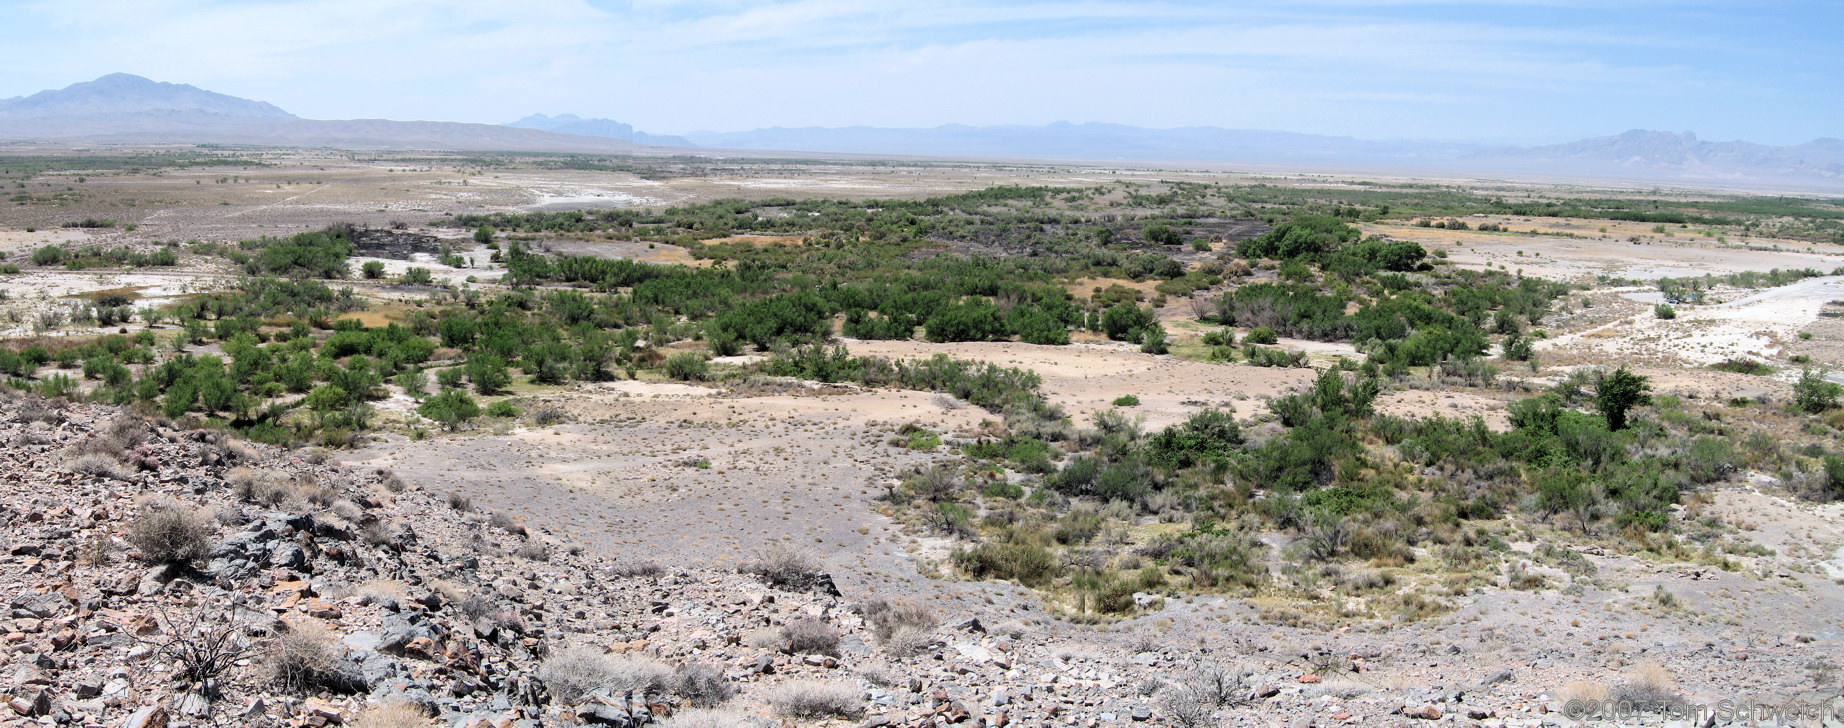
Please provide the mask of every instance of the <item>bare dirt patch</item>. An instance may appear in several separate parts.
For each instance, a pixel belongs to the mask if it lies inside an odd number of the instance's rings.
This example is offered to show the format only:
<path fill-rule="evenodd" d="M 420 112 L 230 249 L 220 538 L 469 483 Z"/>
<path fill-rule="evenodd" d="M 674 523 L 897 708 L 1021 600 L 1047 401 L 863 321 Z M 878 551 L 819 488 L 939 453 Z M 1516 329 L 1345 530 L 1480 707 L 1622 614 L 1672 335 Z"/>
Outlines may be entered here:
<path fill-rule="evenodd" d="M 1728 244 L 1699 236 L 1679 235 L 1667 238 L 1654 235 L 1647 224 L 1594 221 L 1562 221 L 1535 227 L 1542 232 L 1575 232 L 1593 223 L 1581 237 L 1568 237 L 1423 228 L 1407 224 L 1364 224 L 1365 233 L 1421 243 L 1432 251 L 1444 250 L 1453 263 L 1469 268 L 1502 268 L 1558 280 L 1591 280 L 1600 275 L 1647 280 L 1663 277 L 1680 277 L 1778 269 L 1816 268 L 1827 271 L 1844 264 L 1844 255 L 1803 242 L 1771 239 L 1732 239 Z M 1531 229 L 1531 223 L 1515 220 L 1501 222 L 1520 232 Z M 1471 223 L 1488 222 L 1490 218 L 1466 218 Z M 1646 238 L 1637 244 L 1626 239 L 1635 235 Z M 1610 231 L 1604 236 L 1595 231 L 1604 224 Z M 1779 245 L 1782 250 L 1760 249 Z"/>

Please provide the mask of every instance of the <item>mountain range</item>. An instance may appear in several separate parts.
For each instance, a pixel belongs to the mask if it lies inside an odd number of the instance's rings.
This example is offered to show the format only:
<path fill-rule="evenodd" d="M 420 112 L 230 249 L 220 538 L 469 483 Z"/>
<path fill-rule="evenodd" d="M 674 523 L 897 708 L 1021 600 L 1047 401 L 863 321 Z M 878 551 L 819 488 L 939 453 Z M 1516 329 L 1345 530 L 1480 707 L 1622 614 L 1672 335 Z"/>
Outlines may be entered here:
<path fill-rule="evenodd" d="M 1615 167 L 1635 172 L 1654 171 L 1707 179 L 1750 178 L 1825 181 L 1844 185 L 1844 140 L 1826 137 L 1793 146 L 1772 146 L 1742 141 L 1716 142 L 1701 140 L 1692 132 L 1673 133 L 1632 129 L 1622 134 L 1547 146 L 1501 148 L 1479 151 L 1460 160 L 1492 162 L 1508 169 L 1578 168 L 1587 169 Z"/>
<path fill-rule="evenodd" d="M 268 103 L 117 73 L 68 87 L 0 101 L 0 140 L 145 143 L 231 143 L 287 146 L 597 153 L 747 151 L 946 158 L 1212 165 L 1290 165 L 1305 169 L 1336 169 L 1428 174 L 1511 174 L 1844 190 L 1844 140 L 1824 138 L 1793 146 L 1699 140 L 1694 134 L 1637 130 L 1558 145 L 1506 147 L 1422 140 L 1379 141 L 1275 131 L 1195 127 L 1153 129 L 1115 124 L 1062 122 L 1041 126 L 943 126 L 928 128 L 833 127 L 771 128 L 737 132 L 694 132 L 680 136 L 651 134 L 614 120 L 534 114 L 504 125 L 425 121 L 303 119 Z"/>
<path fill-rule="evenodd" d="M 1392 161 L 1451 159 L 1474 149 L 1468 146 L 1435 142 L 1385 142 L 1275 131 L 1196 127 L 1153 129 L 1113 124 L 1060 122 L 1042 126 L 970 126 L 954 124 L 930 128 L 823 127 L 773 128 L 731 133 L 697 132 L 686 135 L 692 142 L 709 147 L 795 151 L 826 151 L 865 154 L 904 154 L 1111 161 L 1367 164 Z"/>
<path fill-rule="evenodd" d="M 645 145 L 658 146 L 691 147 L 695 144 L 681 136 L 651 134 L 637 131 L 629 124 L 607 119 L 586 119 L 567 113 L 552 117 L 542 114 L 534 114 L 510 123 L 505 126 L 536 129 L 558 133 L 621 139 Z"/>
<path fill-rule="evenodd" d="M 423 121 L 301 119 L 273 105 L 203 90 L 190 85 L 156 82 L 131 74 L 115 73 L 91 81 L 11 99 L 0 100 L 0 140 L 65 141 L 136 143 L 204 143 L 357 148 L 409 148 L 469 151 L 531 151 L 609 153 L 633 152 L 633 141 L 494 125 Z"/>

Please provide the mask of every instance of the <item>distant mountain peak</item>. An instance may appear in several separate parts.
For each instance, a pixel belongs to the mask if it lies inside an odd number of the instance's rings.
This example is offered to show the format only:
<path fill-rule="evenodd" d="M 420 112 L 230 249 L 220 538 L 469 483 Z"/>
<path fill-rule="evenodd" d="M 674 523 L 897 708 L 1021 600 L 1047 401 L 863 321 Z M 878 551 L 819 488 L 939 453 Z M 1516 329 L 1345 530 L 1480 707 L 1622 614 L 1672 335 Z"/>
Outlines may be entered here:
<path fill-rule="evenodd" d="M 297 117 L 271 104 L 203 90 L 190 85 L 159 82 L 128 73 L 110 73 L 92 81 L 76 83 L 62 89 L 42 91 L 32 95 L 0 102 L 0 119 L 78 117 L 91 118 L 130 115 L 205 115 L 273 121 L 291 120 Z"/>
<path fill-rule="evenodd" d="M 584 118 L 572 113 L 567 113 L 551 116 L 540 113 L 534 113 L 504 126 L 542 130 L 558 133 L 621 139 L 654 146 L 694 146 L 683 137 L 651 134 L 634 130 L 631 125 L 613 120 L 597 118 Z"/>
<path fill-rule="evenodd" d="M 401 148 L 492 151 L 569 151 L 616 153 L 632 151 L 634 144 L 621 140 L 592 138 L 492 125 L 439 122 L 402 122 L 383 120 L 304 120 L 270 104 L 203 90 L 191 85 L 159 82 L 127 73 L 114 73 L 92 80 L 19 98 L 0 100 L 0 139 L 260 144 L 324 146 L 351 148 Z"/>

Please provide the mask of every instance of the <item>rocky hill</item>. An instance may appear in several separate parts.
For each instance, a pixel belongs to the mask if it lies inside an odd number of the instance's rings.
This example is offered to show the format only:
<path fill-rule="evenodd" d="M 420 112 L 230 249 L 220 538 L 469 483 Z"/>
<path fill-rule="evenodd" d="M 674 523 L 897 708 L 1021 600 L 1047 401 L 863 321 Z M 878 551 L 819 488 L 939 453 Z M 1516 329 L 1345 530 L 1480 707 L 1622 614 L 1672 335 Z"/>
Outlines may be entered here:
<path fill-rule="evenodd" d="M 626 554 L 588 552 L 500 513 L 480 513 L 467 500 L 380 469 L 352 469 L 313 449 L 289 451 L 227 440 L 217 431 L 188 430 L 113 407 L 0 391 L 0 516 L 10 525 L 0 542 L 0 676 L 0 725 L 171 727 L 199 725 L 505 728 L 509 726 L 1029 726 L 1396 725 L 1573 726 L 1566 699 L 1678 700 L 1680 688 L 1661 667 L 1642 667 L 1611 687 L 1583 682 L 1550 689 L 1582 666 L 1574 630 L 1540 627 L 1515 648 L 1502 642 L 1513 623 L 1479 625 L 1476 618 L 1401 630 L 1297 628 L 1215 617 L 1236 636 L 1204 640 L 1200 626 L 1145 626 L 1115 635 L 1053 620 L 1008 618 L 1004 613 L 936 613 L 927 601 L 845 600 L 811 561 L 791 550 L 771 549 L 732 570 L 670 569 Z M 1689 685 L 1798 685 L 1836 639 L 1792 634 L 1770 644 L 1695 644 L 1698 627 L 1657 630 L 1650 650 L 1674 661 Z M 1610 602 L 1580 630 L 1612 633 L 1633 602 L 1597 589 L 1584 596 Z M 1628 664 L 1610 656 L 1604 670 Z"/>

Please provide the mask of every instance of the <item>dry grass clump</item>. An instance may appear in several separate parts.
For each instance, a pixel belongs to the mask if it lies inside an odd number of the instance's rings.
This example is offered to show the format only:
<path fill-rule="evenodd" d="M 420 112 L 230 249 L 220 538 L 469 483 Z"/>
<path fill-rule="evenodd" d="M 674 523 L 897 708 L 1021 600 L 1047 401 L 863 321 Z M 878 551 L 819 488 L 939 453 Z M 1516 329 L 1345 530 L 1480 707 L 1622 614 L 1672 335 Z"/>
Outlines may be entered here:
<path fill-rule="evenodd" d="M 403 602 L 408 600 L 408 588 L 402 581 L 382 579 L 375 579 L 356 585 L 337 585 L 326 590 L 328 598 L 337 600 L 356 597 L 368 604 L 383 603 L 387 601 Z"/>
<path fill-rule="evenodd" d="M 89 438 L 78 447 L 81 454 L 96 454 L 119 460 L 125 452 L 144 442 L 147 437 L 147 425 L 145 420 L 132 413 L 126 413 L 112 419 L 95 429 Z"/>
<path fill-rule="evenodd" d="M 449 580 L 437 578 L 428 580 L 428 585 L 431 591 L 440 596 L 445 603 L 451 604 L 458 604 L 469 597 L 469 592 L 465 586 Z"/>
<path fill-rule="evenodd" d="M 524 536 L 528 534 L 526 527 L 511 515 L 502 511 L 496 511 L 489 516 L 488 523 L 491 527 L 503 530 L 516 535 Z"/>
<path fill-rule="evenodd" d="M 335 500 L 328 509 L 329 512 L 350 523 L 358 523 L 364 520 L 364 511 L 358 504 L 346 499 Z"/>
<path fill-rule="evenodd" d="M 295 495 L 305 502 L 317 508 L 327 508 L 341 498 L 338 491 L 319 482 L 308 472 L 295 473 L 293 480 L 293 490 Z"/>
<path fill-rule="evenodd" d="M 780 630 L 768 628 L 761 628 L 749 632 L 744 638 L 744 644 L 757 649 L 767 649 L 780 650 L 784 646 Z"/>
<path fill-rule="evenodd" d="M 624 563 L 619 563 L 610 569 L 613 576 L 621 578 L 654 577 L 664 572 L 664 567 L 656 561 L 649 560 L 640 562 Z"/>
<path fill-rule="evenodd" d="M 577 646 L 558 651 L 544 661 L 537 672 L 538 679 L 543 682 L 553 698 L 561 704 L 567 705 L 575 703 L 591 692 L 604 686 L 610 678 L 611 671 L 605 653 L 597 647 Z"/>
<path fill-rule="evenodd" d="M 464 513 L 473 510 L 472 502 L 470 497 L 460 491 L 450 491 L 446 497 L 447 503 L 453 510 Z"/>
<path fill-rule="evenodd" d="M 802 719 L 816 719 L 834 717 L 851 719 L 863 715 L 863 700 L 860 692 L 855 686 L 811 680 L 797 680 L 780 685 L 769 694 L 767 701 L 777 714 L 787 717 Z"/>
<path fill-rule="evenodd" d="M 792 654 L 817 654 L 838 657 L 841 633 L 831 625 L 819 619 L 810 617 L 801 617 L 789 621 L 781 630 L 780 635 L 783 649 Z"/>
<path fill-rule="evenodd" d="M 816 583 L 821 572 L 817 561 L 809 554 L 781 544 L 774 544 L 763 550 L 758 558 L 738 565 L 738 572 L 756 575 L 772 586 L 790 590 L 805 590 Z"/>
<path fill-rule="evenodd" d="M 38 422 L 48 424 L 56 424 L 62 422 L 64 418 L 63 406 L 55 402 L 36 396 L 20 397 L 21 402 L 15 416 L 16 420 L 21 423 L 27 423 Z"/>
<path fill-rule="evenodd" d="M 908 628 L 925 632 L 933 629 L 939 625 L 939 619 L 933 611 L 924 605 L 906 602 L 893 603 L 881 598 L 876 598 L 865 603 L 862 609 L 864 617 L 878 640 L 887 642 L 899 629 Z"/>
<path fill-rule="evenodd" d="M 1139 630 L 1129 635 L 1123 645 L 1130 651 L 1137 654 L 1144 653 L 1151 653 L 1160 651 L 1163 647 L 1157 635 L 1147 630 Z"/>
<path fill-rule="evenodd" d="M 558 651 L 544 661 L 536 674 L 556 700 L 565 705 L 577 703 L 586 695 L 599 689 L 618 695 L 629 693 L 664 693 L 674 685 L 674 671 L 664 664 L 648 658 L 625 655 L 609 655 L 597 646 L 572 646 Z"/>
<path fill-rule="evenodd" d="M 662 724 L 663 728 L 771 728 L 774 724 L 764 718 L 735 710 L 715 710 L 696 708 L 676 713 Z"/>
<path fill-rule="evenodd" d="M 159 564 L 186 564 L 206 558 L 211 550 L 211 537 L 215 531 L 214 521 L 208 513 L 167 496 L 157 495 L 140 499 L 134 520 L 130 526 L 126 541 L 140 552 L 144 560 Z"/>
<path fill-rule="evenodd" d="M 699 707 L 713 707 L 723 704 L 735 695 L 736 689 L 721 669 L 705 663 L 688 662 L 679 666 L 675 671 L 673 680 L 674 690 L 692 705 Z"/>
<path fill-rule="evenodd" d="M 883 641 L 883 648 L 888 655 L 900 658 L 914 657 L 928 651 L 937 641 L 932 631 L 909 627 L 900 627 Z"/>
<path fill-rule="evenodd" d="M 1158 701 L 1174 725 L 1190 728 L 1215 724 L 1215 713 L 1219 708 L 1241 704 L 1249 699 L 1250 693 L 1240 671 L 1216 665 L 1200 665 L 1157 692 Z"/>
<path fill-rule="evenodd" d="M 72 472 L 102 478 L 119 480 L 124 478 L 119 463 L 114 457 L 94 452 L 79 455 L 70 462 L 69 468 Z"/>
<path fill-rule="evenodd" d="M 359 712 L 356 718 L 344 724 L 350 728 L 417 728 L 429 725 L 432 717 L 420 706 L 410 702 L 398 700 L 393 700 L 368 706 Z"/>
<path fill-rule="evenodd" d="M 1674 679 L 1669 670 L 1658 662 L 1646 662 L 1638 665 L 1626 674 L 1613 692 L 1613 698 L 1618 702 L 1631 702 L 1637 704 L 1658 704 L 1673 700 L 1677 697 Z"/>
<path fill-rule="evenodd" d="M 548 562 L 550 557 L 549 548 L 544 544 L 535 541 L 526 543 L 515 550 L 514 555 L 525 560 L 541 562 Z"/>
<path fill-rule="evenodd" d="M 1609 689 L 1603 684 L 1597 682 L 1578 680 L 1566 684 L 1556 692 L 1556 699 L 1563 702 L 1576 701 L 1606 701 L 1610 695 Z"/>
<path fill-rule="evenodd" d="M 290 625 L 290 629 L 269 641 L 264 662 L 274 682 L 284 690 L 299 694 L 321 687 L 332 681 L 334 664 L 338 658 L 340 649 L 332 636 L 325 628 L 313 622 Z"/>
<path fill-rule="evenodd" d="M 380 481 L 379 485 L 389 492 L 394 493 L 403 493 L 407 488 L 407 484 L 398 476 L 392 471 L 388 469 L 380 469 L 379 474 Z"/>
<path fill-rule="evenodd" d="M 230 470 L 226 475 L 226 480 L 229 484 L 234 495 L 241 500 L 274 508 L 282 505 L 294 497 L 295 491 L 292 482 L 279 473 L 244 467 L 237 467 Z"/>
<path fill-rule="evenodd" d="M 1216 705 L 1195 691 L 1183 686 L 1169 686 L 1158 693 L 1158 702 L 1173 725 L 1185 728 L 1200 728 L 1204 726 L 1214 725 Z"/>
<path fill-rule="evenodd" d="M 20 439 L 23 444 L 34 445 L 47 445 L 57 441 L 50 427 L 43 422 L 33 421 L 24 428 L 24 432 Z"/>

